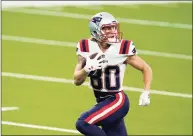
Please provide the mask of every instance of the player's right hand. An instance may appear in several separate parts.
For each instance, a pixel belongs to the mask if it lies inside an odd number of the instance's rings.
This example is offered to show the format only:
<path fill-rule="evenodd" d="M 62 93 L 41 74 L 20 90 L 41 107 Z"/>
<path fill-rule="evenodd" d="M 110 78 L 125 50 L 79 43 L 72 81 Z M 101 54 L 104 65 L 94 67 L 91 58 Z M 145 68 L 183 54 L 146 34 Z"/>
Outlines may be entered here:
<path fill-rule="evenodd" d="M 146 90 L 144 90 L 140 96 L 139 101 L 139 105 L 142 106 L 148 106 L 150 103 L 150 95 L 149 97 L 150 92 Z"/>
<path fill-rule="evenodd" d="M 84 70 L 88 73 L 92 72 L 90 71 L 96 71 L 94 70 L 101 69 L 107 62 L 107 61 L 104 56 L 102 57 L 100 57 L 104 54 L 102 53 L 98 53 L 94 59 L 90 59 L 90 58 L 88 55 L 86 58 L 86 64 L 84 68 Z"/>

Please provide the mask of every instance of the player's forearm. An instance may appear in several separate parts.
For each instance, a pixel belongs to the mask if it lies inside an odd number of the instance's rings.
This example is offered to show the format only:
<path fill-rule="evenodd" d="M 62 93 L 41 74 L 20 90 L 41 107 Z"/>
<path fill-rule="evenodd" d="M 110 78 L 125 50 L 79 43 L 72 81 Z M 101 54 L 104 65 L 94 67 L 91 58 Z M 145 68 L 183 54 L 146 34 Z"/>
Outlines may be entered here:
<path fill-rule="evenodd" d="M 77 86 L 82 84 L 82 82 L 83 84 L 85 80 L 88 75 L 84 69 L 82 69 L 80 70 L 75 72 L 74 75 L 74 84 L 77 85 Z"/>
<path fill-rule="evenodd" d="M 151 67 L 147 64 L 146 65 L 142 71 L 143 72 L 143 76 L 144 86 L 144 90 L 150 90 L 151 85 L 152 81 L 152 71 Z"/>

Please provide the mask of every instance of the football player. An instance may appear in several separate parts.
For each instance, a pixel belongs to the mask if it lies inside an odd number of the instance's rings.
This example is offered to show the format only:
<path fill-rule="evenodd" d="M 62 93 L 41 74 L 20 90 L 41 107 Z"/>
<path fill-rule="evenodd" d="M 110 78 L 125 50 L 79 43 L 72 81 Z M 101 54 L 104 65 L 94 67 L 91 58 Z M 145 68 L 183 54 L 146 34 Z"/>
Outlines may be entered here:
<path fill-rule="evenodd" d="M 78 42 L 76 52 L 78 56 L 78 62 L 75 68 L 74 75 L 74 84 L 78 86 L 82 84 L 88 76 L 90 79 L 90 86 L 92 89 L 96 98 L 97 104 L 87 111 L 82 114 L 78 119 L 76 123 L 76 127 L 78 131 L 87 136 L 127 136 L 127 132 L 124 121 L 124 118 L 128 112 L 130 106 L 128 96 L 124 92 L 122 84 L 123 84 L 124 73 L 127 65 L 130 65 L 137 69 L 141 71 L 143 75 L 144 86 L 144 90 L 139 98 L 139 106 L 146 106 L 150 104 L 149 92 L 152 80 L 152 71 L 149 65 L 142 59 L 137 55 L 137 51 L 133 42 L 134 41 L 122 39 L 122 33 L 119 28 L 119 23 L 110 13 L 104 12 L 100 12 L 93 16 L 89 22 L 89 27 L 91 35 L 91 39 L 83 39 Z"/>

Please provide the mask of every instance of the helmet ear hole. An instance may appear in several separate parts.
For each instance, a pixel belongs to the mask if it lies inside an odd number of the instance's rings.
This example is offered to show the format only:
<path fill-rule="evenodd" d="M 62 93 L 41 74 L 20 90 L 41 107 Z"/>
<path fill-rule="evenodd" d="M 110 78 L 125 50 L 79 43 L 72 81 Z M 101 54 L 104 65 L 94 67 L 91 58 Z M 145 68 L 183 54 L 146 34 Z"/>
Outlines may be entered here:
<path fill-rule="evenodd" d="M 91 33 L 92 37 L 91 39 L 96 42 L 97 42 L 98 35 L 96 31 L 94 31 Z"/>

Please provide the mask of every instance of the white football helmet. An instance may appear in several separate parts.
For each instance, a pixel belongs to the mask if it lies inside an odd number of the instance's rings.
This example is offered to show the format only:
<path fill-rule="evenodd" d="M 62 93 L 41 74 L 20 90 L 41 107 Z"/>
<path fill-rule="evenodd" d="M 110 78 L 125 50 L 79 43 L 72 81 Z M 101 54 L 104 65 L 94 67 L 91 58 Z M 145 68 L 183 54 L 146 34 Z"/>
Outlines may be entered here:
<path fill-rule="evenodd" d="M 119 26 L 119 22 L 109 13 L 105 12 L 101 12 L 99 13 L 98 13 L 92 17 L 89 23 L 89 26 L 90 32 L 93 38 L 100 42 L 111 44 L 112 43 L 117 43 L 121 41 L 122 37 L 122 32 L 120 32 Z"/>

